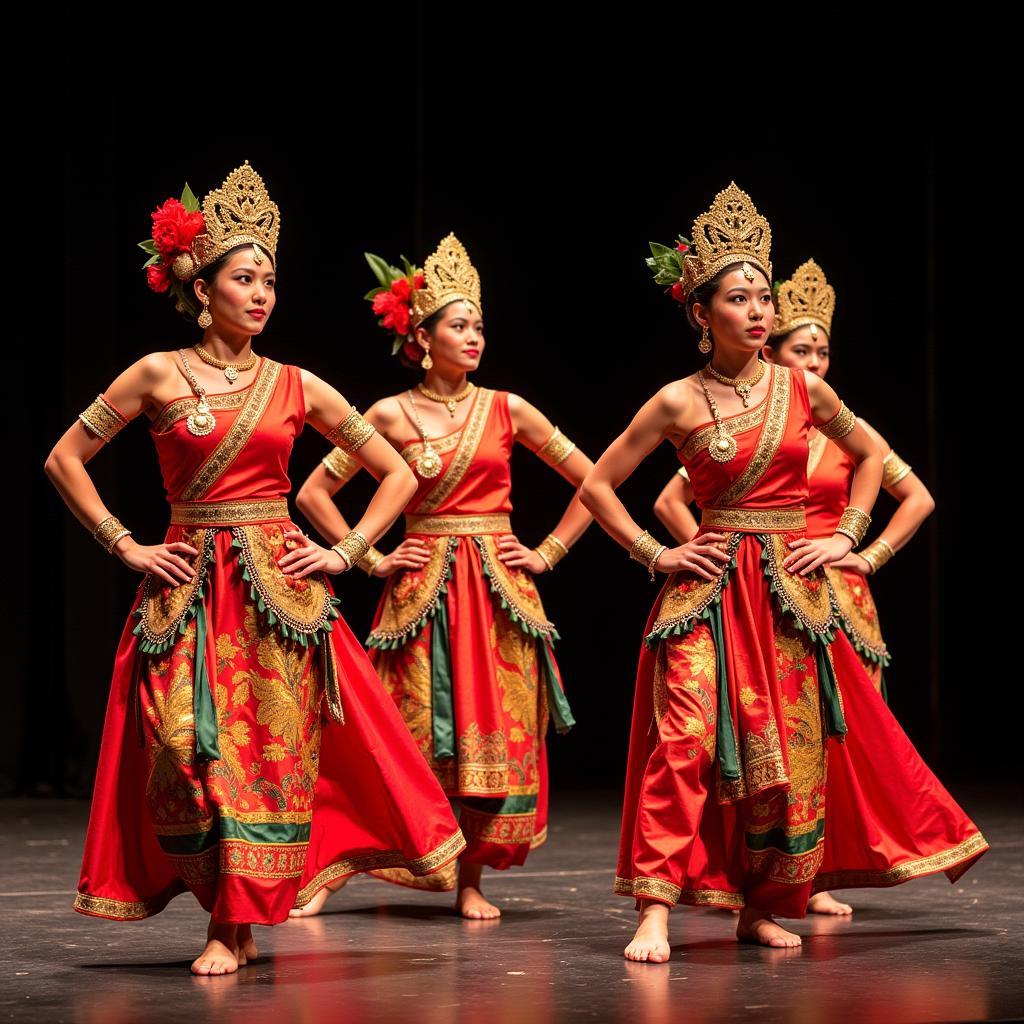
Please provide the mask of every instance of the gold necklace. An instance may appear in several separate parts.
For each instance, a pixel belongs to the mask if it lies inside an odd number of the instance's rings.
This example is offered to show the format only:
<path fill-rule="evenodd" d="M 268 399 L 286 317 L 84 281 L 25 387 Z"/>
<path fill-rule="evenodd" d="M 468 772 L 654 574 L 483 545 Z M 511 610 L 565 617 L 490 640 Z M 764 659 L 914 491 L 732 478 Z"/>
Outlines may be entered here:
<path fill-rule="evenodd" d="M 710 362 L 704 368 L 712 377 L 721 383 L 733 387 L 736 393 L 742 400 L 744 408 L 749 407 L 749 398 L 751 391 L 762 379 L 767 368 L 767 363 L 759 359 L 758 368 L 752 376 L 745 378 L 731 378 L 722 374 L 713 367 Z"/>
<path fill-rule="evenodd" d="M 457 404 L 462 401 L 470 395 L 474 389 L 474 383 L 468 383 L 464 390 L 457 395 L 448 396 L 442 395 L 427 388 L 423 383 L 418 383 L 417 388 L 422 395 L 428 399 L 435 402 L 445 404 L 451 417 L 454 418 Z"/>
<path fill-rule="evenodd" d="M 195 436 L 206 436 L 216 427 L 216 421 L 206 400 L 206 390 L 200 385 L 192 372 L 184 348 L 178 352 L 184 368 L 185 375 L 198 399 L 195 411 L 188 416 L 186 423 L 188 431 Z"/>
<path fill-rule="evenodd" d="M 698 376 L 716 426 L 716 436 L 709 446 L 709 455 L 715 462 L 724 463 L 730 461 L 736 456 L 738 446 L 735 438 L 728 433 L 721 419 L 717 405 L 707 387 L 703 373 L 698 371 Z"/>
<path fill-rule="evenodd" d="M 237 381 L 240 372 L 247 371 L 255 367 L 258 356 L 252 351 L 249 358 L 239 363 L 230 363 L 218 359 L 197 344 L 193 349 L 204 362 L 219 369 L 223 370 L 225 378 L 232 385 Z"/>
<path fill-rule="evenodd" d="M 431 445 L 414 399 L 411 388 L 407 393 L 413 412 L 417 427 L 420 433 L 424 447 L 422 452 L 415 460 L 415 467 L 420 476 L 426 479 L 431 479 L 437 476 L 442 470 L 442 461 L 440 456 Z"/>

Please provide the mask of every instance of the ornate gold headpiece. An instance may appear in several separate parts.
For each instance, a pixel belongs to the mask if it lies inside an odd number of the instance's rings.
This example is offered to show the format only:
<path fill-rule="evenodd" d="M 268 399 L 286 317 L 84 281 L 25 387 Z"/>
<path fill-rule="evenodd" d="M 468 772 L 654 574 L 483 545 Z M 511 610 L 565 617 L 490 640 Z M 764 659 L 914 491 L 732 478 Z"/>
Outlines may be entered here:
<path fill-rule="evenodd" d="M 449 234 L 440 244 L 435 252 L 425 260 L 423 272 L 425 282 L 423 287 L 415 289 L 412 295 L 412 326 L 415 327 L 449 303 L 460 300 L 472 304 L 481 313 L 479 274 L 471 263 L 465 248 L 454 234 Z"/>
<path fill-rule="evenodd" d="M 813 259 L 809 259 L 795 271 L 792 277 L 777 286 L 775 298 L 776 315 L 772 331 L 773 336 L 786 334 L 801 326 L 809 325 L 822 328 L 829 336 L 836 298 L 834 288 L 829 285 L 821 268 Z"/>
<path fill-rule="evenodd" d="M 771 280 L 770 246 L 771 242 L 771 229 L 766 219 L 758 213 L 750 197 L 733 183 L 717 194 L 709 210 L 695 219 L 692 230 L 692 240 L 683 260 L 683 290 L 688 295 L 696 288 L 708 281 L 729 264 L 737 262 L 750 262 Z"/>
<path fill-rule="evenodd" d="M 280 222 L 278 206 L 270 198 L 262 178 L 246 160 L 243 165 L 232 171 L 219 188 L 210 192 L 203 200 L 202 211 L 206 230 L 194 238 L 189 252 L 178 254 L 173 263 L 174 274 L 181 280 L 189 280 L 204 268 L 234 247 L 245 244 L 252 244 L 255 259 L 259 264 L 265 249 L 276 266 L 276 251 Z"/>

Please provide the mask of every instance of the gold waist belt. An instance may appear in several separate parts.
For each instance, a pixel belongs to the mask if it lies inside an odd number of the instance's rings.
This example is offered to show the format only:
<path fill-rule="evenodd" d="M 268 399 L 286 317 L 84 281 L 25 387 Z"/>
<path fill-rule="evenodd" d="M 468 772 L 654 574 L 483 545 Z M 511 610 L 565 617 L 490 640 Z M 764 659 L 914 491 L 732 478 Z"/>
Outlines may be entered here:
<path fill-rule="evenodd" d="M 289 519 L 287 500 L 283 498 L 276 499 L 249 500 L 218 502 L 184 502 L 171 504 L 171 524 L 176 525 L 219 526 L 239 525 Z"/>
<path fill-rule="evenodd" d="M 474 535 L 512 532 L 509 514 L 459 515 L 424 515 L 410 514 L 405 516 L 405 526 L 407 534 L 460 535 Z"/>
<path fill-rule="evenodd" d="M 806 529 L 805 511 L 803 507 L 788 509 L 770 509 L 766 510 L 735 508 L 706 508 L 702 510 L 701 528 L 717 528 L 742 532 L 798 532 Z"/>

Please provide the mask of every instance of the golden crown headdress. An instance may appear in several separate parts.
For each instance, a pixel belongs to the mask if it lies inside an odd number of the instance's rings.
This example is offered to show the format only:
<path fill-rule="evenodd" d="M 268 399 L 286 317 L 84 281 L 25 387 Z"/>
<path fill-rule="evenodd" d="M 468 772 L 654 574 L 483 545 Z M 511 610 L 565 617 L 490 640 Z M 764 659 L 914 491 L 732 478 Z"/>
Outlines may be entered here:
<path fill-rule="evenodd" d="M 426 260 L 423 268 L 424 286 L 414 290 L 412 296 L 412 326 L 415 327 L 449 303 L 460 300 L 472 304 L 481 312 L 479 275 L 469 259 L 466 249 L 454 234 L 450 233 Z"/>
<path fill-rule="evenodd" d="M 762 271 L 771 281 L 771 264 L 770 260 L 771 230 L 767 220 L 759 213 L 748 195 L 731 182 L 729 186 L 717 194 L 709 210 L 696 218 L 693 224 L 690 246 L 682 260 L 683 268 L 682 279 L 683 289 L 687 295 L 706 282 L 731 263 L 748 261 Z"/>
<path fill-rule="evenodd" d="M 827 281 L 821 268 L 813 259 L 809 259 L 795 271 L 791 278 L 777 285 L 775 297 L 776 315 L 772 331 L 773 336 L 786 334 L 802 326 L 820 327 L 829 336 L 836 302 L 835 290 Z"/>
<path fill-rule="evenodd" d="M 231 172 L 220 187 L 210 192 L 203 200 L 202 210 L 206 230 L 195 237 L 188 252 L 180 253 L 173 261 L 174 274 L 181 280 L 188 280 L 231 249 L 244 244 L 252 245 L 257 263 L 265 249 L 276 266 L 276 251 L 280 222 L 279 208 L 270 198 L 262 178 L 247 161 Z"/>

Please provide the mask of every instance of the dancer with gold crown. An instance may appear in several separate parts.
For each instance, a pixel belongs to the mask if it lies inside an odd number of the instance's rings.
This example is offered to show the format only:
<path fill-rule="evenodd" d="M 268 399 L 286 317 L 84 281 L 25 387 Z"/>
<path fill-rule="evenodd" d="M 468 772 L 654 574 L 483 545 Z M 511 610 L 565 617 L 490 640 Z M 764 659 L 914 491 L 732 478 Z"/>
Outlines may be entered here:
<path fill-rule="evenodd" d="M 246 161 L 199 205 L 189 188 L 154 211 L 146 271 L 152 289 L 173 294 L 179 311 L 197 318 L 203 337 L 193 348 L 149 354 L 121 373 L 65 433 L 47 459 L 46 471 L 70 509 L 106 551 L 145 576 L 118 648 L 75 910 L 119 921 L 155 915 L 176 895 L 190 889 L 211 916 L 205 949 L 191 966 L 196 974 L 231 974 L 256 955 L 251 925 L 283 922 L 304 884 L 317 892 L 324 880 L 374 868 L 402 868 L 419 877 L 442 871 L 465 846 L 444 795 L 425 765 L 360 645 L 344 624 L 325 573 L 340 574 L 358 561 L 401 511 L 416 486 L 408 467 L 336 390 L 306 371 L 252 352 L 274 309 L 279 212 L 256 171 Z M 358 525 L 329 550 L 300 533 L 289 517 L 287 467 L 294 440 L 307 422 L 379 478 L 379 485 Z M 147 415 L 170 506 L 171 524 L 162 543 L 141 545 L 102 503 L 85 465 L 135 417 Z"/>
<path fill-rule="evenodd" d="M 870 424 L 860 417 L 859 421 L 884 454 L 882 486 L 900 503 L 886 526 L 872 543 L 825 568 L 838 618 L 879 691 L 885 696 L 884 669 L 890 662 L 867 577 L 874 574 L 907 544 L 934 509 L 934 501 L 923 482 Z M 806 370 L 824 379 L 830 367 L 832 324 L 836 293 L 813 258 L 801 265 L 790 279 L 775 285 L 776 314 L 772 332 L 762 352 L 766 361 Z M 809 440 L 807 521 L 808 537 L 817 538 L 830 537 L 847 503 L 855 463 L 817 430 L 812 430 Z M 683 466 L 666 485 L 654 506 L 657 516 L 681 544 L 696 535 L 697 524 L 688 507 L 693 502 L 693 489 Z"/>
<path fill-rule="evenodd" d="M 867 579 L 911 539 L 935 506 L 924 483 L 863 418 L 857 420 L 884 454 L 882 485 L 900 504 L 879 537 L 859 552 L 852 551 L 839 561 L 824 566 L 836 618 L 853 645 L 877 690 L 885 696 L 883 670 L 889 663 L 889 654 L 882 636 L 876 608 Z M 774 287 L 776 312 L 771 334 L 762 352 L 767 362 L 807 371 L 824 379 L 830 366 L 832 326 L 836 293 L 813 258 L 799 267 L 791 278 Z M 814 539 L 831 537 L 848 503 L 856 463 L 836 444 L 832 444 L 824 434 L 812 428 L 808 442 L 808 495 L 805 507 L 808 537 Z M 688 508 L 693 489 L 681 471 L 666 485 L 655 506 L 656 514 L 680 543 L 688 542 L 699 529 Z M 808 913 L 843 915 L 852 913 L 852 907 L 835 899 L 827 892 L 818 892 L 808 901 Z"/>
<path fill-rule="evenodd" d="M 368 295 L 383 327 L 394 334 L 393 353 L 426 373 L 418 386 L 373 404 L 366 417 L 414 469 L 420 486 L 406 508 L 406 537 L 390 555 L 371 550 L 359 563 L 370 575 L 388 579 L 368 641 L 373 662 L 446 794 L 461 801 L 460 824 L 468 844 L 459 866 L 457 908 L 464 917 L 489 920 L 501 913 L 481 892 L 481 869 L 517 866 L 546 838 L 548 802 L 547 765 L 544 738 L 550 720 L 560 733 L 574 725 L 551 646 L 558 636 L 541 603 L 533 576 L 553 570 L 592 520 L 575 495 L 552 533 L 531 550 L 512 533 L 510 455 L 515 441 L 525 445 L 576 489 L 593 464 L 542 413 L 518 395 L 473 385 L 467 376 L 478 369 L 485 347 L 479 277 L 459 239 L 449 234 L 420 270 L 406 262 L 402 270 L 367 254 L 380 286 Z M 296 502 L 325 538 L 342 537 L 349 529 L 331 498 L 359 468 L 344 451 L 336 448 L 302 486 Z M 295 910 L 298 917 L 318 912 L 328 894 L 327 886 L 316 898 Z M 389 881 L 430 886 L 399 870 L 378 873 Z"/>
<path fill-rule="evenodd" d="M 940 870 L 955 880 L 987 849 L 986 841 L 922 761 L 882 701 L 834 617 L 821 566 L 838 562 L 863 538 L 882 475 L 882 457 L 866 430 L 820 377 L 758 359 L 773 324 L 769 226 L 745 193 L 731 183 L 675 248 L 651 243 L 654 278 L 682 298 L 710 362 L 699 372 L 661 388 L 602 456 L 581 489 L 581 498 L 605 529 L 651 574 L 669 574 L 649 619 L 638 669 L 616 890 L 635 899 L 641 916 L 627 959 L 667 962 L 669 908 L 678 903 L 739 908 L 738 939 L 778 948 L 800 945 L 800 936 L 777 925 L 772 916 L 803 917 L 811 893 L 837 887 L 891 885 Z M 637 525 L 614 491 L 662 440 L 670 440 L 689 473 L 703 517 L 694 539 L 670 550 Z M 831 537 L 810 539 L 806 523 L 808 434 L 814 427 L 831 440 L 855 463 L 848 502 Z"/>

